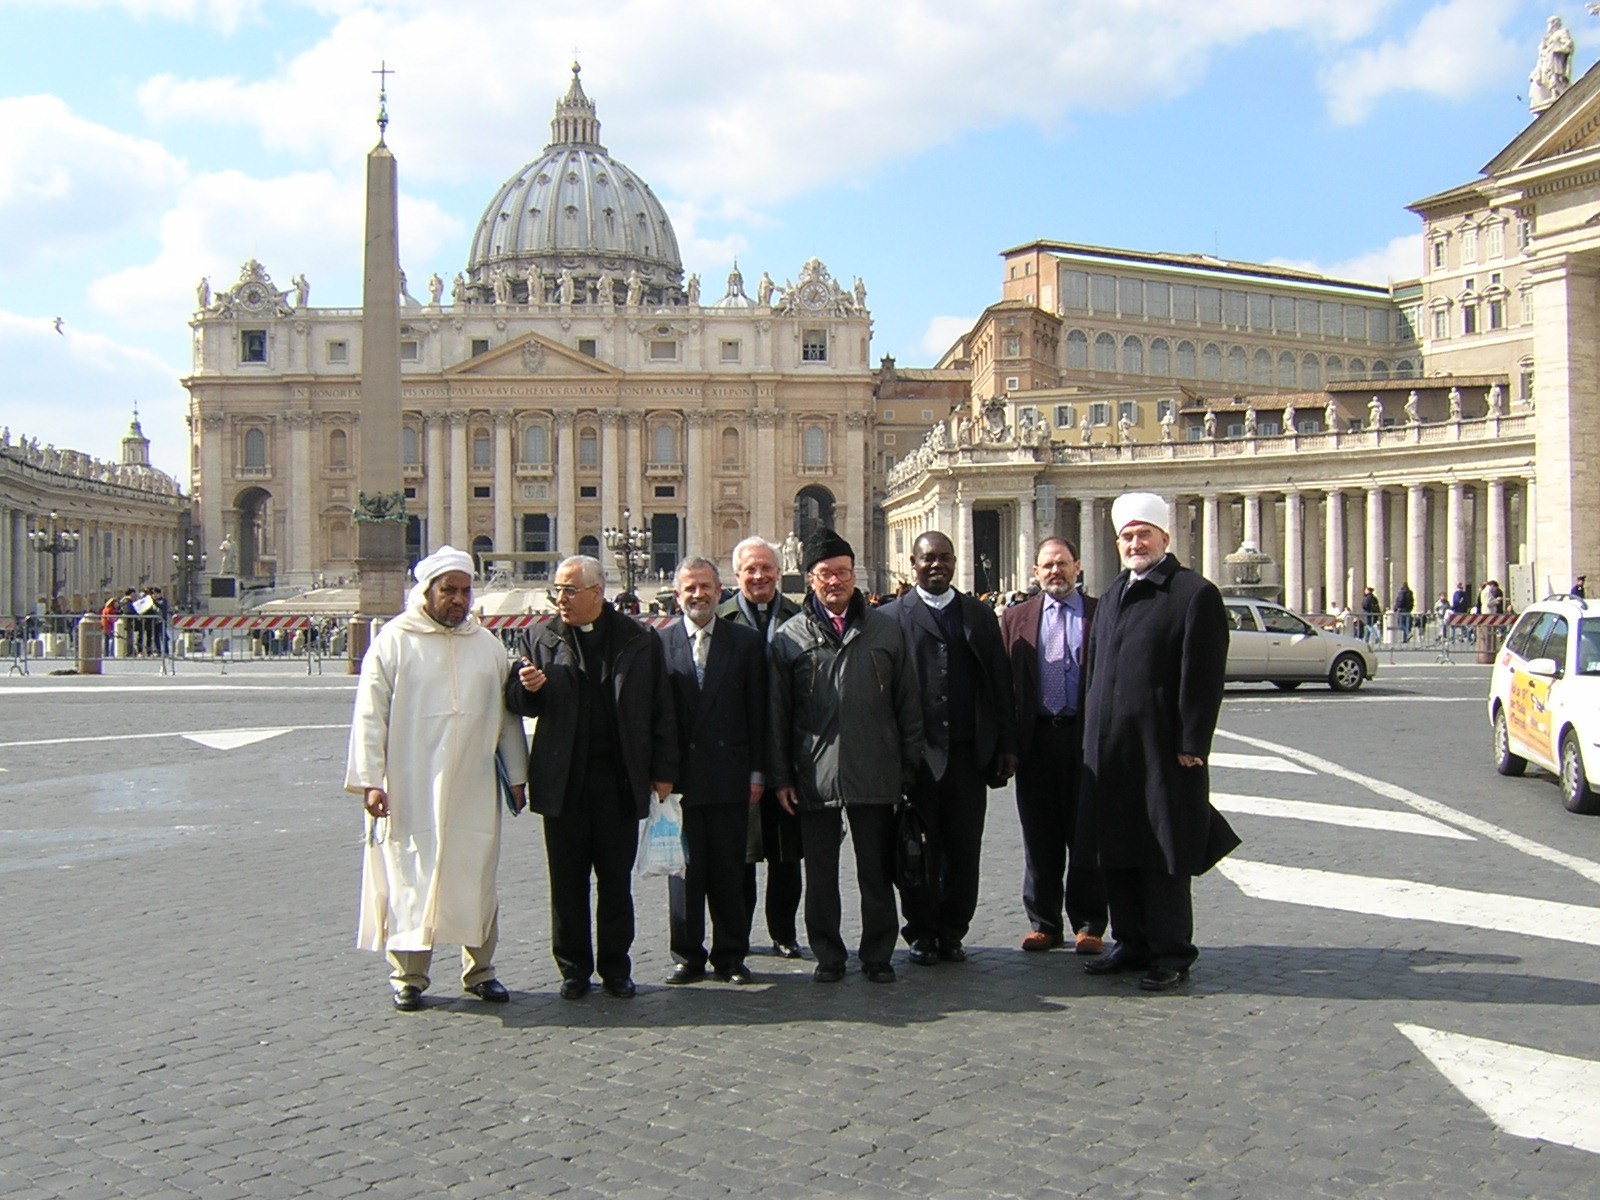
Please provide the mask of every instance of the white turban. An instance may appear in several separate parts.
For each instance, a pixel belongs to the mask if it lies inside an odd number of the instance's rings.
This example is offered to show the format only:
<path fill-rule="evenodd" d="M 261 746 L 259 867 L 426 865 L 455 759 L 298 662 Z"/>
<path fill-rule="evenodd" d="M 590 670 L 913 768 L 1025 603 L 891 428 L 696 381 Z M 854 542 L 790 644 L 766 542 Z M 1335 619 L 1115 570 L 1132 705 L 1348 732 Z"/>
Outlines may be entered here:
<path fill-rule="evenodd" d="M 1166 501 L 1156 494 L 1144 492 L 1132 492 L 1121 495 L 1113 502 L 1111 515 L 1115 532 L 1119 534 L 1130 523 L 1138 522 L 1150 525 L 1166 533 L 1170 533 L 1170 513 Z"/>
<path fill-rule="evenodd" d="M 416 563 L 412 570 L 416 583 L 408 597 L 408 607 L 420 608 L 423 603 L 427 586 L 440 575 L 453 571 L 465 572 L 469 577 L 474 575 L 474 563 L 470 554 L 445 544 L 431 554 Z"/>

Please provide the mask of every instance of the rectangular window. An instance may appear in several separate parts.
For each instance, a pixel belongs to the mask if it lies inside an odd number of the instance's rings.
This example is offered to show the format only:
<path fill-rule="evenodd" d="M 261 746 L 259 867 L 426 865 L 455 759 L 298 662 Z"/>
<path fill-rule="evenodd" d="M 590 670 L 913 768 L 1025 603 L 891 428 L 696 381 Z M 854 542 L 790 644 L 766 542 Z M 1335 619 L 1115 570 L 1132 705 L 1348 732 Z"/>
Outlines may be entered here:
<path fill-rule="evenodd" d="M 1142 315 L 1144 310 L 1142 281 L 1137 279 L 1120 279 L 1119 284 L 1119 305 L 1121 313 L 1128 315 Z"/>
<path fill-rule="evenodd" d="M 1074 423 L 1072 406 L 1060 405 L 1054 408 L 1054 422 L 1057 428 L 1071 428 Z"/>
<path fill-rule="evenodd" d="M 1174 320 L 1191 321 L 1196 320 L 1196 290 L 1193 285 L 1175 284 L 1172 287 L 1172 316 Z"/>
<path fill-rule="evenodd" d="M 1224 293 L 1224 305 L 1226 322 L 1230 327 L 1243 328 L 1247 323 L 1248 316 L 1247 295 L 1243 292 L 1229 290 Z"/>
<path fill-rule="evenodd" d="M 1365 340 L 1367 333 L 1367 310 L 1360 306 L 1354 305 L 1344 305 L 1344 334 L 1347 339 L 1356 340 Z"/>
<path fill-rule="evenodd" d="M 1007 376 L 1005 380 L 1005 386 L 1008 392 L 1018 390 L 1020 384 L 1019 377 L 1013 376 Z"/>
<path fill-rule="evenodd" d="M 579 497 L 582 499 L 594 499 L 598 497 L 598 489 L 597 485 L 580 485 L 579 490 Z"/>
<path fill-rule="evenodd" d="M 1299 333 L 1315 336 L 1319 333 L 1319 325 L 1318 306 L 1316 300 L 1296 300 L 1296 316 Z"/>
<path fill-rule="evenodd" d="M 1224 432 L 1225 437 L 1231 439 L 1238 439 L 1244 437 L 1244 424 L 1241 422 L 1235 422 L 1231 421 L 1226 424 Z"/>
<path fill-rule="evenodd" d="M 1523 364 L 1519 370 L 1519 400 L 1531 403 L 1534 396 L 1534 367 L 1530 364 Z"/>
<path fill-rule="evenodd" d="M 1464 304 L 1462 308 L 1462 331 L 1464 335 L 1471 335 L 1478 332 L 1478 309 L 1476 304 Z"/>
<path fill-rule="evenodd" d="M 473 499 L 491 499 L 491 488 L 487 485 L 475 485 L 473 488 Z"/>
<path fill-rule="evenodd" d="M 803 330 L 802 337 L 802 351 L 801 358 L 803 362 L 827 362 L 827 336 L 825 330 Z"/>
<path fill-rule="evenodd" d="M 1272 437 L 1279 436 L 1282 431 L 1280 422 L 1275 420 L 1265 419 L 1258 424 L 1258 435 L 1264 437 Z"/>
<path fill-rule="evenodd" d="M 1417 340 L 1420 323 L 1420 306 L 1407 306 L 1399 310 L 1397 317 L 1396 341 L 1404 343 Z"/>
<path fill-rule="evenodd" d="M 346 340 L 336 340 L 327 342 L 326 349 L 326 361 L 330 364 L 346 364 L 349 360 L 349 346 Z"/>
<path fill-rule="evenodd" d="M 577 344 L 578 352 L 584 356 L 593 357 L 597 357 L 597 341 L 593 338 L 579 338 Z"/>
<path fill-rule="evenodd" d="M 1443 270 L 1446 266 L 1446 246 L 1444 238 L 1436 238 L 1432 244 L 1431 264 L 1434 270 Z"/>
<path fill-rule="evenodd" d="M 1505 303 L 1503 299 L 1496 298 L 1489 301 L 1487 307 L 1487 327 L 1490 331 L 1503 329 L 1505 325 Z"/>
<path fill-rule="evenodd" d="M 885 422 L 892 422 L 895 421 L 894 410 L 885 409 L 882 413 L 882 420 Z"/>
<path fill-rule="evenodd" d="M 1200 287 L 1197 289 L 1198 319 L 1203 324 L 1219 325 L 1222 320 L 1222 294 L 1220 288 Z"/>
<path fill-rule="evenodd" d="M 1156 414 L 1158 422 L 1164 421 L 1169 417 L 1176 418 L 1176 402 L 1171 399 L 1161 399 L 1156 402 Z"/>
<path fill-rule="evenodd" d="M 1386 309 L 1373 309 L 1368 311 L 1368 340 L 1379 345 L 1389 344 L 1390 311 Z"/>
<path fill-rule="evenodd" d="M 654 497 L 658 499 L 671 499 L 675 498 L 675 485 L 658 485 L 654 487 Z"/>
<path fill-rule="evenodd" d="M 678 354 L 678 347 L 675 340 L 658 339 L 649 342 L 649 358 L 653 361 L 676 361 Z"/>
<path fill-rule="evenodd" d="M 739 340 L 722 340 L 720 344 L 720 362 L 737 364 L 740 360 L 741 344 Z"/>
<path fill-rule="evenodd" d="M 1063 308 L 1068 309 L 1083 310 L 1089 308 L 1089 277 L 1086 272 L 1074 271 L 1065 271 L 1060 274 Z"/>
<path fill-rule="evenodd" d="M 1116 280 L 1114 276 L 1097 274 L 1090 277 L 1090 297 L 1092 310 L 1096 312 L 1111 313 L 1116 312 Z"/>
<path fill-rule="evenodd" d="M 402 362 L 415 362 L 419 360 L 419 343 L 414 340 L 403 340 L 400 344 L 400 358 Z"/>
<path fill-rule="evenodd" d="M 1534 304 L 1532 291 L 1530 287 L 1524 287 L 1518 290 L 1521 303 L 1521 324 L 1526 325 L 1532 324 L 1534 320 Z"/>
<path fill-rule="evenodd" d="M 1152 318 L 1165 319 L 1169 318 L 1171 305 L 1170 286 L 1165 283 L 1145 283 L 1145 299 L 1147 315 Z"/>
<path fill-rule="evenodd" d="M 1019 335 L 1012 334 L 1004 336 L 1002 353 L 1004 357 L 1012 358 L 1019 357 L 1021 353 L 1021 343 Z"/>
<path fill-rule="evenodd" d="M 1525 218 L 1518 220 L 1516 228 L 1516 243 L 1519 250 L 1526 252 L 1531 244 L 1533 232 L 1533 224 L 1531 220 Z"/>
<path fill-rule="evenodd" d="M 896 434 L 892 433 L 885 433 L 883 436 L 883 443 L 886 445 L 896 445 Z"/>
<path fill-rule="evenodd" d="M 1320 304 L 1321 318 L 1321 329 L 1323 337 L 1341 337 L 1343 333 L 1343 306 L 1337 303 L 1325 302 Z"/>
<path fill-rule="evenodd" d="M 240 331 L 240 362 L 245 363 L 265 364 L 267 360 L 267 344 L 266 331 L 262 329 L 246 329 Z"/>
<path fill-rule="evenodd" d="M 1272 327 L 1272 297 L 1265 294 L 1250 293 L 1249 298 L 1249 320 L 1252 328 L 1259 331 L 1269 331 Z"/>
<path fill-rule="evenodd" d="M 1442 340 L 1447 338 L 1449 334 L 1448 317 L 1448 311 L 1443 308 L 1434 310 L 1432 324 L 1433 336 L 1434 340 Z"/>
<path fill-rule="evenodd" d="M 413 486 L 408 486 L 404 488 L 404 495 L 406 499 L 411 500 L 416 499 L 416 488 Z"/>
<path fill-rule="evenodd" d="M 1125 419 L 1131 424 L 1135 425 L 1139 424 L 1139 409 L 1137 404 L 1133 402 L 1119 402 L 1117 408 L 1119 422 Z"/>
<path fill-rule="evenodd" d="M 1491 260 L 1497 260 L 1504 257 L 1504 225 L 1497 220 L 1490 223 L 1486 230 L 1486 247 L 1487 257 Z"/>
<path fill-rule="evenodd" d="M 1092 426 L 1108 426 L 1111 421 L 1109 403 L 1101 402 L 1097 402 L 1089 404 L 1088 417 L 1088 424 Z"/>
<path fill-rule="evenodd" d="M 470 344 L 470 357 L 477 357 L 486 354 L 490 348 L 490 340 L 487 338 L 472 338 Z"/>
<path fill-rule="evenodd" d="M 1478 231 L 1474 226 L 1462 229 L 1460 238 L 1461 248 L 1460 252 L 1462 265 L 1478 262 Z"/>
<path fill-rule="evenodd" d="M 1293 298 L 1285 297 L 1272 297 L 1273 327 L 1276 332 L 1285 333 L 1295 332 L 1295 311 Z"/>

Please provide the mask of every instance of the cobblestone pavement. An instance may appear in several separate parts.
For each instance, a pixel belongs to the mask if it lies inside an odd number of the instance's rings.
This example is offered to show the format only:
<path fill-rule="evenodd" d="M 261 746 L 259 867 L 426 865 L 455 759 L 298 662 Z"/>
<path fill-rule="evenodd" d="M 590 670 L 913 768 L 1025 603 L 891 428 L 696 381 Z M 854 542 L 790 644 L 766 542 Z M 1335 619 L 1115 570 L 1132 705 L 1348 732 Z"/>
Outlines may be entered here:
<path fill-rule="evenodd" d="M 265 669 L 164 679 L 127 672 L 97 680 L 11 679 L 0 690 L 0 900 L 10 924 L 8 986 L 0 995 L 0 1196 L 59 1197 L 545 1196 L 583 1197 L 1570 1196 L 1593 1194 L 1596 1162 L 1586 1150 L 1504 1132 L 1420 1052 L 1401 1024 L 1587 1059 L 1595 1054 L 1600 822 L 1566 814 L 1549 779 L 1500 780 L 1490 769 L 1482 702 L 1486 668 L 1399 664 L 1355 697 L 1231 688 L 1220 738 L 1214 781 L 1246 846 L 1195 887 L 1201 959 L 1185 991 L 1147 997 L 1127 978 L 1090 980 L 1070 953 L 1021 954 L 1020 844 L 1010 793 L 992 795 L 982 898 L 968 965 L 901 968 L 895 986 L 811 984 L 810 964 L 753 956 L 758 985 L 667 988 L 665 886 L 640 884 L 635 1001 L 556 998 L 538 820 L 508 821 L 501 864 L 503 1007 L 460 996 L 446 951 L 422 1013 L 392 1013 L 381 958 L 352 949 L 361 828 L 356 800 L 339 791 L 352 681 Z M 1419 895 L 1427 915 L 1354 913 L 1365 880 L 1400 880 L 1398 906 Z M 284 730 L 259 741 L 220 732 Z"/>

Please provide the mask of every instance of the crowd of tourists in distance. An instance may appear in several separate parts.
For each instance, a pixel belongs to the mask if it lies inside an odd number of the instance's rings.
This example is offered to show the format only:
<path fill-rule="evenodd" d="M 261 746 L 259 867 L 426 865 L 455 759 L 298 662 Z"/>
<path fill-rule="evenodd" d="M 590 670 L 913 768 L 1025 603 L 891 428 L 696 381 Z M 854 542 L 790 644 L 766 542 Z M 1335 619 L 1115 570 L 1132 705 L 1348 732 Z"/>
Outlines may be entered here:
<path fill-rule="evenodd" d="M 913 968 L 959 970 L 976 907 L 988 791 L 1013 782 L 1024 847 L 1019 949 L 1076 953 L 1090 975 L 1136 974 L 1139 989 L 1161 993 L 1184 985 L 1196 957 L 1190 884 L 1239 843 L 1210 802 L 1207 761 L 1222 699 L 1229 627 L 1218 588 L 1169 554 L 1171 511 L 1159 495 L 1129 492 L 1110 509 L 1122 570 L 1095 600 L 1080 591 L 1077 547 L 1053 536 L 1036 547 L 1033 594 L 1001 611 L 955 588 L 956 553 L 948 535 L 930 530 L 912 546 L 913 588 L 878 608 L 856 587 L 854 548 L 830 528 L 817 530 L 802 546 L 803 597 L 783 596 L 775 547 L 755 537 L 731 553 L 731 581 L 707 558 L 687 557 L 675 571 L 676 615 L 651 628 L 606 601 L 601 563 L 579 555 L 559 563 L 549 595 L 557 616 L 523 633 L 508 672 L 505 646 L 472 616 L 473 561 L 447 545 L 419 562 L 405 612 L 382 627 L 362 661 L 344 787 L 361 798 L 367 822 L 357 945 L 387 955 L 394 1008 L 421 1009 L 437 944 L 461 946 L 463 991 L 491 1004 L 510 999 L 493 962 L 502 912 L 495 879 L 505 816 L 528 809 L 541 816 L 548 869 L 550 940 L 562 998 L 578 1002 L 598 987 L 617 1000 L 633 997 L 634 872 L 641 820 L 677 798 L 687 865 L 667 882 L 672 986 L 751 983 L 752 930 L 759 906 L 775 957 L 812 960 L 817 984 L 839 984 L 853 955 L 866 982 L 893 984 L 899 945 Z M 852 946 L 845 939 L 840 886 L 846 832 L 861 906 Z"/>

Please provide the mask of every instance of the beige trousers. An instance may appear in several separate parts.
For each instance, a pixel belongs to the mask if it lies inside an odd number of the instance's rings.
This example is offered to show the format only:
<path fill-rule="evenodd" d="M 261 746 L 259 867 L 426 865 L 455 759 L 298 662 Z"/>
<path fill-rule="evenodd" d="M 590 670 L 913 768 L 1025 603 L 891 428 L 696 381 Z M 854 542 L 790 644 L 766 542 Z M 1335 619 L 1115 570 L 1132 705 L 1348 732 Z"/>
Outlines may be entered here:
<path fill-rule="evenodd" d="M 429 973 L 432 957 L 432 950 L 415 951 L 387 951 L 386 956 L 391 966 L 391 984 L 396 990 L 410 985 L 426 991 L 430 983 Z M 492 963 L 493 955 L 498 939 L 498 912 L 491 922 L 486 939 L 480 947 L 462 947 L 462 986 L 466 988 L 497 978 Z"/>

